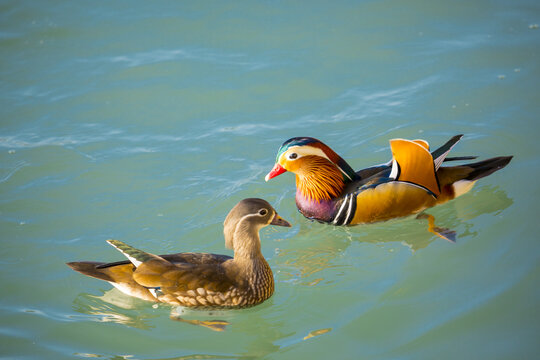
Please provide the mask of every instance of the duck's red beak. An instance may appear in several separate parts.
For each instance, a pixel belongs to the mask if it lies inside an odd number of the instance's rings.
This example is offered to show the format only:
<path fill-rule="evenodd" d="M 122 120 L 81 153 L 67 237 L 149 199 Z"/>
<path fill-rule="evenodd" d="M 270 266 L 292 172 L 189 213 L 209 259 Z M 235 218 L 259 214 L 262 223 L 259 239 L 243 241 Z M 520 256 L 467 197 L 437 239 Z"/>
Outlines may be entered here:
<path fill-rule="evenodd" d="M 265 180 L 266 181 L 275 177 L 287 171 L 278 163 L 276 163 L 271 171 L 266 175 Z"/>

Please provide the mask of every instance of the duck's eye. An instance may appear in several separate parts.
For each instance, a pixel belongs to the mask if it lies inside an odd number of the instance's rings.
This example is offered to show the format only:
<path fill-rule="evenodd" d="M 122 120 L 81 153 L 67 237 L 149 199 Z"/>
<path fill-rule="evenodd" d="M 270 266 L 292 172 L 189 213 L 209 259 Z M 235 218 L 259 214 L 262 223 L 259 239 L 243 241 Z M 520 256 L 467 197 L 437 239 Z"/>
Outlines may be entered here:
<path fill-rule="evenodd" d="M 264 216 L 269 212 L 265 209 L 261 209 L 259 212 L 259 214 L 262 216 Z"/>
<path fill-rule="evenodd" d="M 296 153 L 292 153 L 288 155 L 288 158 L 291 160 L 293 160 L 297 158 L 298 156 L 298 154 Z"/>

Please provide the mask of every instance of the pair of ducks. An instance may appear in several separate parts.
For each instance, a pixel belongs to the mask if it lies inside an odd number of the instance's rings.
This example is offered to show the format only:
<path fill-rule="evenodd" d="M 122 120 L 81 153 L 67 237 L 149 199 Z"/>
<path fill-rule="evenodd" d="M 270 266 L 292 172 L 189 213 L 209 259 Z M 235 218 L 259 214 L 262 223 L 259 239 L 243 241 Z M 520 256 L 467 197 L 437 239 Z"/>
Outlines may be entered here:
<path fill-rule="evenodd" d="M 370 167 L 356 172 L 334 151 L 317 139 L 306 137 L 297 137 L 286 141 L 279 149 L 275 166 L 266 177 L 266 181 L 287 171 L 296 173 L 296 203 L 300 212 L 307 218 L 335 225 L 352 225 L 385 220 L 417 213 L 427 208 L 443 203 L 469 191 L 477 180 L 502 168 L 510 162 L 512 156 L 499 157 L 459 166 L 441 167 L 443 161 L 470 160 L 476 157 L 447 157 L 449 151 L 463 136 L 459 134 L 431 153 L 427 141 L 396 139 L 390 141 L 392 160 L 385 164 Z M 225 246 L 234 250 L 234 257 L 203 253 L 182 253 L 157 256 L 134 248 L 117 240 L 106 240 L 127 257 L 127 261 L 108 263 L 83 261 L 67 263 L 71 268 L 86 275 L 107 281 L 126 294 L 150 301 L 195 308 L 240 308 L 256 305 L 268 299 L 274 292 L 273 272 L 261 252 L 259 229 L 269 225 L 291 227 L 289 223 L 278 215 L 275 209 L 264 199 L 250 198 L 241 201 L 230 211 L 224 222 Z M 430 218 L 430 231 L 435 228 Z M 436 233 L 445 238 L 445 233 Z"/>

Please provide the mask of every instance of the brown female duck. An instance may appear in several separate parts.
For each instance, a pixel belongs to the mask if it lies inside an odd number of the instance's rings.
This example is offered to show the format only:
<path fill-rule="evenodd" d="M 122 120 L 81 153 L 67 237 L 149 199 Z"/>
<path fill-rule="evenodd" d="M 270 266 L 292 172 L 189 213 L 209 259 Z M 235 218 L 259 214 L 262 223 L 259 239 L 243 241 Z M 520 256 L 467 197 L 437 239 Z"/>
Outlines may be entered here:
<path fill-rule="evenodd" d="M 252 306 L 263 302 L 273 294 L 274 288 L 273 274 L 261 251 L 259 230 L 268 225 L 291 226 L 288 222 L 281 218 L 269 203 L 262 199 L 250 198 L 241 201 L 231 210 L 224 222 L 225 245 L 234 250 L 234 257 L 204 253 L 182 253 L 158 256 L 136 249 L 117 240 L 106 240 L 113 246 L 125 255 L 130 261 L 109 263 L 95 262 L 73 262 L 67 263 L 71 268 L 86 275 L 107 281 L 126 294 L 150 301 L 197 308 L 238 308 Z"/>

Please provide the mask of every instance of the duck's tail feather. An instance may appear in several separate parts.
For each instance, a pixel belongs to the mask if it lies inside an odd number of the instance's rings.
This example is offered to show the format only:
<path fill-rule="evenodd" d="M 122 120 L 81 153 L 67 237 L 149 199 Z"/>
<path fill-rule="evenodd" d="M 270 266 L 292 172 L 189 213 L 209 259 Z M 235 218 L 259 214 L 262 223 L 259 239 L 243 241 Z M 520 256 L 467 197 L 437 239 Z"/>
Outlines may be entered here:
<path fill-rule="evenodd" d="M 74 270 L 79 272 L 85 275 L 110 282 L 116 281 L 105 272 L 98 266 L 105 264 L 101 262 L 84 261 L 79 262 L 71 262 L 65 263 Z"/>
<path fill-rule="evenodd" d="M 135 268 L 131 262 L 125 262 L 109 263 L 86 261 L 82 261 L 80 262 L 70 262 L 66 264 L 72 268 L 72 269 L 88 276 L 109 282 L 119 290 L 125 294 L 149 301 L 155 301 L 156 298 L 147 287 L 142 286 L 135 281 L 133 277 Z"/>
<path fill-rule="evenodd" d="M 441 167 L 437 172 L 437 176 L 441 185 L 441 188 L 447 189 L 451 189 L 450 194 L 452 194 L 450 198 L 454 198 L 466 193 L 471 189 L 477 180 L 487 176 L 505 167 L 511 160 L 512 156 L 500 156 L 473 163 L 448 167 Z"/>
<path fill-rule="evenodd" d="M 444 160 L 444 162 L 456 161 L 473 160 L 478 158 L 478 156 L 460 156 L 456 157 L 446 157 Z"/>
<path fill-rule="evenodd" d="M 496 157 L 477 162 L 463 165 L 471 169 L 470 173 L 464 178 L 467 180 L 475 181 L 479 179 L 487 176 L 505 167 L 511 160 L 514 156 L 503 156 L 499 157 Z"/>

